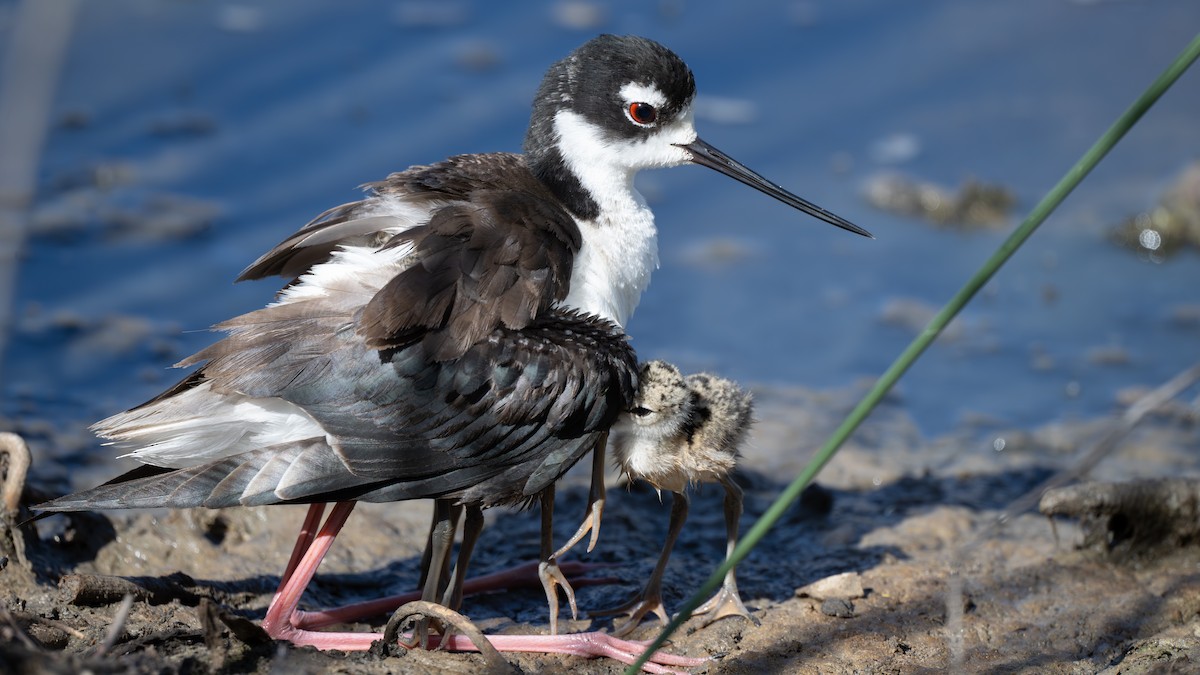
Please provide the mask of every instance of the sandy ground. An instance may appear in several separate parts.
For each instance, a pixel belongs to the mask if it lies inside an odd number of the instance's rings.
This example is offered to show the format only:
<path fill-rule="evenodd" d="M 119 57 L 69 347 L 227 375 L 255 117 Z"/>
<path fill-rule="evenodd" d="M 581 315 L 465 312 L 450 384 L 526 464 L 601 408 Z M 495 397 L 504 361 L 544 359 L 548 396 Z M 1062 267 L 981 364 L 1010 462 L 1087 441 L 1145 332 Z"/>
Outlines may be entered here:
<path fill-rule="evenodd" d="M 1140 537 L 1136 513 L 1078 522 L 1023 512 L 997 524 L 997 517 L 1014 500 L 1077 459 L 1112 426 L 1105 418 L 1026 431 L 972 428 L 938 439 L 922 439 L 898 400 L 892 400 L 873 416 L 772 534 L 738 569 L 742 594 L 760 626 L 734 617 L 703 627 L 693 619 L 672 642 L 671 652 L 714 658 L 694 673 L 912 673 L 936 671 L 1093 673 L 1186 672 L 1200 663 L 1200 555 L 1189 529 Z M 311 673 L 480 672 L 478 655 L 415 651 L 399 656 L 315 652 L 269 643 L 242 619 L 261 620 L 303 515 L 303 506 L 250 509 L 62 515 L 14 529 L 9 518 L 0 581 L 0 669 L 6 672 Z M 426 502 L 359 506 L 304 600 L 308 607 L 331 605 L 412 588 L 430 510 Z M 759 419 L 739 477 L 747 496 L 743 529 L 767 508 L 787 477 L 799 469 L 858 391 L 758 390 Z M 618 564 L 598 571 L 623 583 L 578 589 L 583 610 L 616 605 L 638 589 L 657 557 L 669 511 L 653 491 L 613 483 L 599 547 L 581 560 Z M 1092 475 L 1104 481 L 1195 473 L 1197 433 L 1194 410 L 1177 405 L 1148 419 Z M 721 490 L 708 488 L 694 495 L 689 523 L 670 562 L 664 588 L 668 608 L 675 608 L 705 579 L 724 552 Z M 493 510 L 472 564 L 480 574 L 527 561 L 537 554 L 537 513 Z M 487 632 L 544 633 L 548 617 L 540 588 L 469 597 L 463 610 Z M 509 661 L 524 672 L 612 673 L 623 667 L 612 660 L 511 654 Z M 566 539 L 586 501 L 586 467 L 576 467 L 558 492 L 559 539 Z M 126 587 L 90 575 L 119 576 L 140 586 L 127 619 L 108 637 Z M 847 584 L 809 598 L 798 590 L 834 574 Z M 950 580 L 962 581 L 961 624 L 946 610 Z M 581 617 L 568 630 L 611 630 L 611 621 Z M 653 637 L 657 622 L 643 623 L 637 637 Z M 35 485 L 26 487 L 26 499 L 40 499 Z M 1100 544 L 1083 547 L 1087 533 Z"/>

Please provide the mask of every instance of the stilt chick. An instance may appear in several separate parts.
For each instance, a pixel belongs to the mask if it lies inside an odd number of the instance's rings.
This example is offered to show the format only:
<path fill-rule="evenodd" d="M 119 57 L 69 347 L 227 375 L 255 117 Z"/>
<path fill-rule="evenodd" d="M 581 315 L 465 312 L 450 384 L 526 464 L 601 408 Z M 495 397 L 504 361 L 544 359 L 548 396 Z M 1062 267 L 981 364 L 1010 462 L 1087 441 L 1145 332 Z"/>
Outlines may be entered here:
<path fill-rule="evenodd" d="M 724 486 L 728 556 L 736 545 L 743 494 L 730 475 L 752 420 L 752 396 L 730 381 L 707 374 L 697 374 L 684 377 L 674 365 L 658 360 L 642 364 L 639 380 L 640 389 L 631 411 L 620 418 L 611 433 L 613 455 L 620 468 L 632 479 L 644 480 L 658 489 L 672 492 L 672 510 L 668 534 L 659 560 L 645 588 L 630 601 L 618 607 L 592 614 L 624 615 L 627 619 L 613 630 L 617 636 L 631 632 L 645 615 L 652 612 L 665 623 L 669 620 L 661 599 L 661 582 L 673 545 L 685 522 L 688 509 L 687 489 L 690 484 L 718 482 Z M 730 570 L 719 593 L 696 610 L 707 624 L 726 616 L 737 615 L 754 621 L 739 597 L 734 570 Z"/>

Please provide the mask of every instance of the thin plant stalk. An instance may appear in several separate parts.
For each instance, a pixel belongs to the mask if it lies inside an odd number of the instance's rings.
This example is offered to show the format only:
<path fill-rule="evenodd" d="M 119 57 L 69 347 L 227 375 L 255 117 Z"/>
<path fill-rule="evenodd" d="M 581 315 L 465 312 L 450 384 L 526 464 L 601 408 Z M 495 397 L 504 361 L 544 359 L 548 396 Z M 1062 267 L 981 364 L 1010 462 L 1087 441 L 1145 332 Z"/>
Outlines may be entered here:
<path fill-rule="evenodd" d="M 800 496 L 804 489 L 897 382 L 951 321 L 1137 122 L 1200 56 L 1200 34 L 1197 34 L 1174 61 L 1093 145 L 1042 199 L 1018 227 L 937 314 L 891 365 L 806 466 L 744 536 L 730 555 L 695 593 L 685 601 L 679 612 L 647 647 L 639 659 L 625 671 L 631 675 L 640 672 L 642 666 L 721 584 L 726 573 L 746 557 Z"/>

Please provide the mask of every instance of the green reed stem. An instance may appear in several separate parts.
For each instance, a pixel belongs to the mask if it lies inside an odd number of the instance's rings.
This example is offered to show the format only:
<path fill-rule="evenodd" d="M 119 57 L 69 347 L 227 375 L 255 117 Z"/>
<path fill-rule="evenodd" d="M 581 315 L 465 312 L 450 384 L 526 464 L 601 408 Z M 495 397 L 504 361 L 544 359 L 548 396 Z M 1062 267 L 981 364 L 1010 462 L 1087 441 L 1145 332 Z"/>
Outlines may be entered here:
<path fill-rule="evenodd" d="M 803 490 L 901 377 L 963 308 L 1136 123 L 1200 56 L 1200 34 L 1197 34 L 1177 58 L 1114 123 L 1034 208 L 1021 224 L 951 299 L 889 367 L 808 464 L 742 538 L 730 556 L 683 605 L 675 618 L 667 624 L 634 664 L 626 670 L 627 675 L 637 674 L 651 655 L 665 644 L 667 640 L 721 584 L 726 573 L 746 557 L 800 496 Z"/>

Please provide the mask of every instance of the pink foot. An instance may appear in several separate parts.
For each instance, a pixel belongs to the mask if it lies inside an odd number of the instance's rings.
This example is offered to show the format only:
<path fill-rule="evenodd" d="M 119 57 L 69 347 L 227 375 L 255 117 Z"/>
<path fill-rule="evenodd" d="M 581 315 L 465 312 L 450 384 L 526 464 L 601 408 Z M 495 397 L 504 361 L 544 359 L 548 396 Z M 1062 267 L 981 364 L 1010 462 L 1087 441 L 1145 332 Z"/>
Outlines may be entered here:
<path fill-rule="evenodd" d="M 499 652 L 556 653 L 588 658 L 601 657 L 612 658 L 628 665 L 634 663 L 649 643 L 622 640 L 605 633 L 595 632 L 559 635 L 498 635 L 486 636 L 464 616 L 439 605 L 418 601 L 401 606 L 388 622 L 382 638 L 388 644 L 412 649 L 420 638 L 398 632 L 402 625 L 416 617 L 438 620 L 454 633 L 427 636 L 427 645 L 455 651 L 480 652 L 489 666 L 489 671 L 504 672 L 510 667 Z M 669 666 L 683 667 L 702 665 L 709 659 L 678 656 L 656 652 L 643 667 L 643 671 L 653 673 L 680 673 Z"/>

